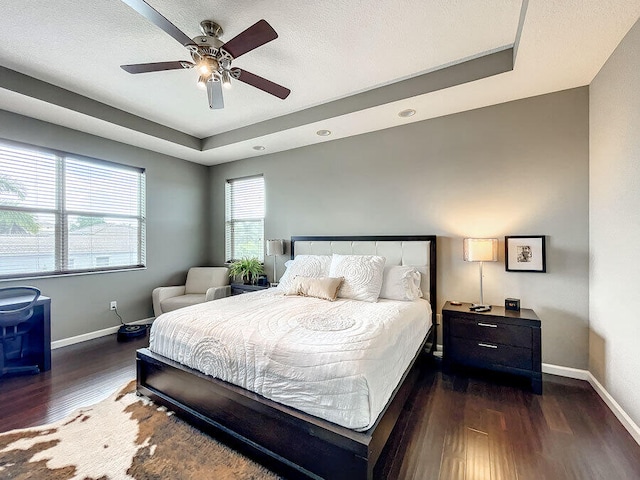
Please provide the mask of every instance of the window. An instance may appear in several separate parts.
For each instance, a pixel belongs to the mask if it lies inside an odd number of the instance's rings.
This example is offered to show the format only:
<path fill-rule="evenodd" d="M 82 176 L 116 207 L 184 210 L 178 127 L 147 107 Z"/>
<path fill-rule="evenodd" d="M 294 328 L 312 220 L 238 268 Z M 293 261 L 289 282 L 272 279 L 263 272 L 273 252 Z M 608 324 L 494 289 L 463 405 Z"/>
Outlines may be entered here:
<path fill-rule="evenodd" d="M 227 180 L 225 191 L 226 220 L 225 243 L 225 253 L 227 262 L 247 257 L 256 257 L 262 262 L 264 258 L 264 230 L 265 192 L 263 175 L 244 178 Z"/>
<path fill-rule="evenodd" d="M 145 177 L 144 170 L 74 155 L 1 141 L 0 146 L 0 279 L 141 267 L 145 266 Z"/>
<path fill-rule="evenodd" d="M 108 266 L 109 264 L 109 256 L 98 256 L 100 257 L 96 257 L 96 265 L 97 267 L 101 267 Z"/>

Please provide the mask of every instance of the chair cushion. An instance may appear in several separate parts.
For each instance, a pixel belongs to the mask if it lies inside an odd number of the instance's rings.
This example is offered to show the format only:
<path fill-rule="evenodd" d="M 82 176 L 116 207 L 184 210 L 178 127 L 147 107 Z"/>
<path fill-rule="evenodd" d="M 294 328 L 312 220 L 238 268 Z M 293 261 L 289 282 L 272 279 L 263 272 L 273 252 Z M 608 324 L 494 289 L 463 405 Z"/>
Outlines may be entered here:
<path fill-rule="evenodd" d="M 208 288 L 212 287 L 228 285 L 229 283 L 228 268 L 224 267 L 194 267 L 189 269 L 186 282 L 185 289 L 185 294 L 205 294 Z"/>
<path fill-rule="evenodd" d="M 180 296 L 172 297 L 163 300 L 161 303 L 162 312 L 167 312 L 171 311 L 196 304 L 205 302 L 205 294 L 188 294 Z"/>

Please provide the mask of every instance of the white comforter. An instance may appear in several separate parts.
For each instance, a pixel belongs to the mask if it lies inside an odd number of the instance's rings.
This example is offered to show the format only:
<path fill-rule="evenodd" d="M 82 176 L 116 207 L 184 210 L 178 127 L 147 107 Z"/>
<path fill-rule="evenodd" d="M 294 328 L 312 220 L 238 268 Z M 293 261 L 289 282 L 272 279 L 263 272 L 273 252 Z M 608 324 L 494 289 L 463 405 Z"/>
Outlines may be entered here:
<path fill-rule="evenodd" d="M 150 347 L 152 351 L 207 374 L 250 390 L 270 399 L 352 429 L 366 430 L 374 423 L 418 349 L 431 323 L 431 309 L 429 303 L 423 300 L 408 302 L 381 300 L 376 303 L 339 299 L 334 302 L 304 297 L 285 297 L 277 288 L 264 291 L 234 296 L 165 313 L 156 319 L 151 330 Z"/>

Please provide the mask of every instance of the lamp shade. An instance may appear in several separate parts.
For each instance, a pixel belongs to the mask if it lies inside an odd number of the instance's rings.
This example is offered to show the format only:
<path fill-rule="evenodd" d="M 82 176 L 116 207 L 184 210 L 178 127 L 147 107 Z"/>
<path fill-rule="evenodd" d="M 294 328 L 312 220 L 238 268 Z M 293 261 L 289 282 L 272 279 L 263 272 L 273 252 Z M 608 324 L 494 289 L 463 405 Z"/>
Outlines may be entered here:
<path fill-rule="evenodd" d="M 284 241 L 280 239 L 274 240 L 266 240 L 266 252 L 267 256 L 279 255 L 283 255 L 284 251 Z"/>
<path fill-rule="evenodd" d="M 465 238 L 463 242 L 463 257 L 465 261 L 473 262 L 490 261 L 498 261 L 498 239 L 492 238 Z"/>

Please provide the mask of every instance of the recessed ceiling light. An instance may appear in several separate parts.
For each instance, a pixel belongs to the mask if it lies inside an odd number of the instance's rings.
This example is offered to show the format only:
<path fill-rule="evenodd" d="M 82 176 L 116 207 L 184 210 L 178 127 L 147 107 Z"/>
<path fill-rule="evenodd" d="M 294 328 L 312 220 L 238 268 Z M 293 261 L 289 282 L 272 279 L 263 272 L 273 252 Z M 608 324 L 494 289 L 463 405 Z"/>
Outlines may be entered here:
<path fill-rule="evenodd" d="M 322 129 L 323 130 L 319 130 L 315 133 L 319 136 L 327 136 L 331 135 L 332 132 L 330 130 Z"/>
<path fill-rule="evenodd" d="M 261 151 L 265 150 L 265 147 L 261 145 L 255 145 L 257 146 L 253 146 L 252 148 L 257 151 Z"/>
<path fill-rule="evenodd" d="M 411 109 L 406 109 L 404 110 L 399 112 L 398 115 L 399 116 L 403 118 L 411 117 L 411 116 L 415 115 L 416 111 L 417 110 Z"/>

